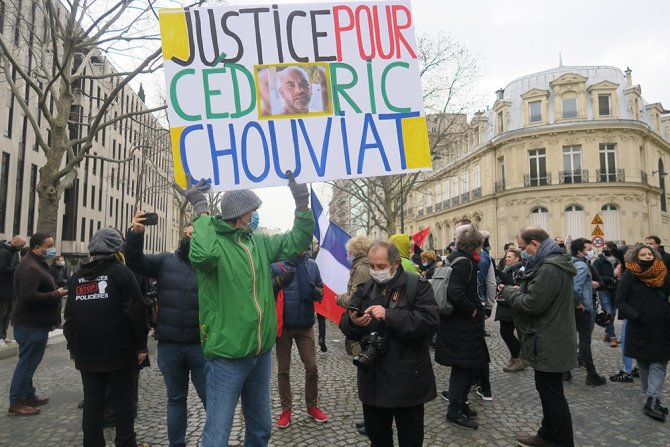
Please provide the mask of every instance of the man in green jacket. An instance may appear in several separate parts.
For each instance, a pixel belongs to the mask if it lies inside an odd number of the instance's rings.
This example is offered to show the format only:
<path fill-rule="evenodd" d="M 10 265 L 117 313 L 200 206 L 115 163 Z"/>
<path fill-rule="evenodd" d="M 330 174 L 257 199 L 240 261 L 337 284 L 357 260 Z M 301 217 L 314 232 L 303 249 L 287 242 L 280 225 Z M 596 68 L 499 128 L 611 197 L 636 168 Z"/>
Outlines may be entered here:
<path fill-rule="evenodd" d="M 543 412 L 542 425 L 535 436 L 517 438 L 518 445 L 538 447 L 559 445 L 565 447 L 574 446 L 572 423 L 569 407 L 564 394 L 562 375 L 576 366 L 576 329 L 573 305 L 573 277 L 576 272 L 570 257 L 543 229 L 536 227 L 525 227 L 517 235 L 518 246 L 530 255 L 520 286 L 501 286 L 504 299 L 515 311 L 514 319 L 521 345 L 521 358 L 535 368 L 535 384 L 541 400 Z"/>
<path fill-rule="evenodd" d="M 296 206 L 294 225 L 291 231 L 281 235 L 270 236 L 254 232 L 259 222 L 257 210 L 262 202 L 256 194 L 249 190 L 227 191 L 221 199 L 221 216 L 209 216 L 205 193 L 210 187 L 202 180 L 192 188 L 191 178 L 187 178 L 187 190 L 174 186 L 193 206 L 196 215 L 189 257 L 198 277 L 201 343 L 206 360 L 205 370 L 207 385 L 207 416 L 202 438 L 202 447 L 228 446 L 237 402 L 241 398 L 245 424 L 245 445 L 268 446 L 272 427 L 270 400 L 271 351 L 276 339 L 277 326 L 270 268 L 271 263 L 297 256 L 309 247 L 314 229 L 314 218 L 309 206 L 309 193 L 305 184 L 297 184 L 290 170 L 287 175 Z"/>

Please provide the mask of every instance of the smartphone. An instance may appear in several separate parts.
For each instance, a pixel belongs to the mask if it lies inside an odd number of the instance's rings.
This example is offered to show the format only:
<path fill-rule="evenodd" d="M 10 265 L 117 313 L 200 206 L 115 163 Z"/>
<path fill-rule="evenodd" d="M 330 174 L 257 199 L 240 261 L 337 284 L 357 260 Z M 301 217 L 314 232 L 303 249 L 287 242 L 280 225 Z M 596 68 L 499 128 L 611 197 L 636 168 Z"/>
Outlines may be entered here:
<path fill-rule="evenodd" d="M 361 308 L 353 306 L 349 306 L 347 309 L 351 311 L 354 311 L 358 317 L 362 317 L 364 314 L 364 313 Z"/>
<path fill-rule="evenodd" d="M 143 225 L 147 226 L 148 225 L 157 225 L 158 223 L 158 217 L 157 213 L 145 213 L 144 215 L 145 221 L 144 219 Z"/>

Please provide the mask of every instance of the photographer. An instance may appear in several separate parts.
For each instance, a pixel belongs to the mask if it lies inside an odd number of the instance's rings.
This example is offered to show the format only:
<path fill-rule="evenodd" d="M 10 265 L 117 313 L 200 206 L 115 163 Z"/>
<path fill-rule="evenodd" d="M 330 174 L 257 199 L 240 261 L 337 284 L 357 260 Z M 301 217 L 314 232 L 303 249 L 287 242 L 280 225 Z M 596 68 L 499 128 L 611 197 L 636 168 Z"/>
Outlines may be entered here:
<path fill-rule="evenodd" d="M 168 437 L 170 446 L 184 446 L 187 426 L 187 413 L 188 377 L 190 372 L 191 380 L 200 399 L 205 406 L 206 383 L 204 370 L 205 360 L 200 343 L 199 320 L 198 287 L 196 273 L 189 260 L 190 244 L 193 226 L 189 225 L 185 227 L 177 250 L 173 253 L 167 252 L 151 255 L 144 254 L 145 214 L 142 210 L 134 215 L 131 227 L 128 231 L 124 251 L 128 267 L 137 274 L 150 278 L 156 278 L 160 293 L 158 299 L 158 312 L 156 320 L 157 362 L 165 381 L 168 397 L 167 412 Z"/>
<path fill-rule="evenodd" d="M 399 251 L 389 240 L 381 240 L 372 243 L 367 255 L 372 279 L 360 285 L 352 297 L 349 309 L 343 316 L 340 325 L 342 332 L 350 339 L 361 342 L 362 353 L 354 359 L 358 366 L 358 393 L 364 409 L 365 428 L 372 445 L 376 447 L 393 446 L 392 424 L 395 419 L 400 447 L 422 445 L 424 429 L 424 404 L 436 397 L 436 386 L 429 353 L 429 339 L 437 331 L 438 309 L 430 284 L 418 275 L 404 272 Z"/>

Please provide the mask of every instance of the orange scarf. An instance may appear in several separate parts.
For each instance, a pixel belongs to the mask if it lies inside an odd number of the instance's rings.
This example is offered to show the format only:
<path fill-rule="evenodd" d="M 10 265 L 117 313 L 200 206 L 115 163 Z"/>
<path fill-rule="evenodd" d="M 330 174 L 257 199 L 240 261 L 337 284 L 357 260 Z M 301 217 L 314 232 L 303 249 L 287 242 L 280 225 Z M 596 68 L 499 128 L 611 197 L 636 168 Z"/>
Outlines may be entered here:
<path fill-rule="evenodd" d="M 659 288 L 664 284 L 667 274 L 667 269 L 662 261 L 658 259 L 655 259 L 651 267 L 644 271 L 642 271 L 641 266 L 636 262 L 626 262 L 625 264 L 627 269 L 638 279 L 651 287 Z"/>

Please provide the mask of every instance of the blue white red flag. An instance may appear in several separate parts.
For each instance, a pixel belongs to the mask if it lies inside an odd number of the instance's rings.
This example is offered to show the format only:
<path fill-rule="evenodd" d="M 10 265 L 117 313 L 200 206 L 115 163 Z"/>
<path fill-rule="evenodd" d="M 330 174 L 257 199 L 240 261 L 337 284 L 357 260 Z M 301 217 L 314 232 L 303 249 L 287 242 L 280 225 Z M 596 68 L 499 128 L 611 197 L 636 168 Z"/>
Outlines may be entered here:
<path fill-rule="evenodd" d="M 315 260 L 319 268 L 324 286 L 324 298 L 322 302 L 315 305 L 316 312 L 338 324 L 344 309 L 336 304 L 335 296 L 346 292 L 350 273 L 351 265 L 347 259 L 346 243 L 352 238 L 348 233 L 329 220 L 316 194 L 312 190 L 311 195 L 311 204 L 315 222 L 315 236 L 319 243 L 320 248 Z"/>

